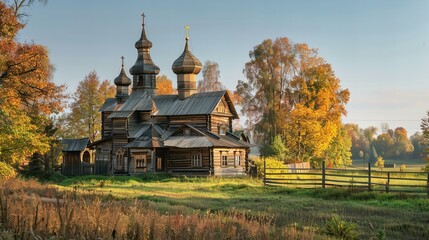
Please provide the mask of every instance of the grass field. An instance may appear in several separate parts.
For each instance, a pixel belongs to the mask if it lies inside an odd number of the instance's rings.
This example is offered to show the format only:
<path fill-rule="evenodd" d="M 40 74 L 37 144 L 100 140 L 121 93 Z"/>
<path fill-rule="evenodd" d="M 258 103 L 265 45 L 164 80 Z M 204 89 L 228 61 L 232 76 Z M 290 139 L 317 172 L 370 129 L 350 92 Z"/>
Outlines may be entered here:
<path fill-rule="evenodd" d="M 399 171 L 400 164 L 404 164 L 406 167 L 406 171 L 415 171 L 413 172 L 421 171 L 421 169 L 425 167 L 425 166 L 428 162 L 426 160 L 419 158 L 421 159 L 400 159 L 396 160 L 392 159 L 384 159 L 386 165 L 387 164 L 396 164 L 396 168 L 384 168 L 387 170 L 395 170 Z M 358 168 L 367 168 L 368 164 L 368 160 L 358 159 L 354 159 L 353 162 L 353 167 Z"/>
<path fill-rule="evenodd" d="M 259 179 L 243 178 L 203 178 L 171 177 L 155 175 L 143 177 L 111 177 L 93 176 L 79 177 L 67 179 L 56 185 L 61 191 L 65 190 L 80 196 L 96 196 L 102 207 L 104 202 L 109 206 L 128 206 L 130 210 L 124 207 L 119 208 L 126 214 L 132 214 L 140 208 L 150 209 L 154 211 L 146 214 L 160 220 L 160 225 L 166 219 L 163 225 L 167 225 L 175 219 L 188 217 L 188 222 L 195 222 L 194 231 L 201 233 L 193 238 L 182 232 L 188 228 L 173 224 L 173 229 L 178 229 L 175 234 L 181 233 L 186 235 L 171 235 L 187 239 L 197 239 L 202 236 L 207 239 L 227 238 L 232 239 L 325 239 L 330 238 L 322 232 L 326 224 L 332 217 L 338 215 L 346 222 L 355 224 L 360 239 L 368 239 L 383 235 L 387 239 L 429 239 L 429 198 L 412 195 L 365 192 L 358 192 L 345 189 L 291 189 L 283 187 L 264 187 Z M 59 196 L 50 186 L 44 186 L 52 190 L 35 190 L 44 187 L 32 187 L 32 194 L 49 197 Z M 199 228 L 214 231 L 214 235 L 207 235 Z M 227 226 L 232 224 L 230 229 L 212 230 Z M 231 235 L 219 235 L 219 234 L 232 231 Z M 197 222 L 204 222 L 207 226 L 199 226 Z M 86 218 L 79 217 L 81 223 Z M 140 239 L 150 239 L 149 235 Z M 166 230 L 162 230 L 160 234 L 165 234 Z M 111 219 L 105 214 L 103 218 Z M 129 233 L 125 226 L 123 231 Z M 90 205 L 85 212 L 89 213 Z M 258 229 L 254 234 L 251 230 Z M 220 222 L 218 228 L 215 222 Z"/>

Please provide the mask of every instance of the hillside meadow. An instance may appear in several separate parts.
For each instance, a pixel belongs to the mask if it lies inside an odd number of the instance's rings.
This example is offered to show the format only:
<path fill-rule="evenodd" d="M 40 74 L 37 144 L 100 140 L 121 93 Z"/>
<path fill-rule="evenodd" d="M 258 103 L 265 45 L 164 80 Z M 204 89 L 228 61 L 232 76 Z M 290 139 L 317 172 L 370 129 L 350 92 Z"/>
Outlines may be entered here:
<path fill-rule="evenodd" d="M 187 239 L 330 239 L 340 237 L 342 233 L 355 232 L 344 236 L 361 239 L 429 239 L 429 201 L 426 196 L 364 192 L 346 189 L 294 189 L 282 187 L 264 187 L 260 179 L 244 178 L 206 178 L 172 177 L 161 175 L 149 175 L 142 177 L 119 177 L 91 176 L 68 178 L 56 184 L 41 184 L 33 180 L 13 179 L 0 183 L 1 215 L 1 238 L 12 239 L 18 238 L 27 239 L 56 237 L 63 239 Z M 336 219 L 334 231 L 328 227 Z"/>

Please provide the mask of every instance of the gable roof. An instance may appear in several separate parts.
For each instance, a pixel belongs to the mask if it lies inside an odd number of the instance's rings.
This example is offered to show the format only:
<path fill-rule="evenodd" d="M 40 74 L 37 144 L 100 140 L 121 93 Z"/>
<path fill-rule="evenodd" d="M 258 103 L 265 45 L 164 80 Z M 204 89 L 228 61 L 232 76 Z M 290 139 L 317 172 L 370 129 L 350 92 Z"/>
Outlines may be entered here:
<path fill-rule="evenodd" d="M 161 135 L 163 134 L 163 130 L 157 125 L 152 123 L 144 123 L 146 124 L 141 124 L 140 127 L 135 130 L 130 134 L 130 138 L 136 139 L 126 145 L 123 147 L 142 148 L 152 148 L 163 147 L 164 145 L 161 139 Z"/>
<path fill-rule="evenodd" d="M 149 94 L 145 92 L 137 91 L 133 92 L 126 101 L 121 105 L 117 105 L 116 98 L 108 98 L 99 110 L 100 112 L 109 111 L 119 111 L 124 112 L 141 111 L 155 111 L 153 115 L 162 116 L 200 115 L 208 115 L 213 113 L 215 109 L 224 97 L 234 120 L 239 118 L 228 92 L 224 90 L 225 91 L 208 92 L 196 93 L 185 99 L 180 100 L 177 95 L 157 95 L 153 97 Z M 125 117 L 123 113 L 121 114 L 116 114 L 109 116 L 109 118 L 118 117 Z"/>
<path fill-rule="evenodd" d="M 62 151 L 65 152 L 79 152 L 84 151 L 87 146 L 89 142 L 90 144 L 89 138 L 84 138 L 80 139 L 63 139 L 62 142 L 63 146 Z"/>
<path fill-rule="evenodd" d="M 211 114 L 224 96 L 228 104 L 234 119 L 239 118 L 236 111 L 227 92 L 228 91 L 217 91 L 215 92 L 210 92 L 196 93 L 187 98 L 183 100 L 180 100 L 177 95 L 158 95 L 153 98 L 155 104 L 158 111 L 153 115 L 164 116 L 194 115 L 206 115 Z"/>

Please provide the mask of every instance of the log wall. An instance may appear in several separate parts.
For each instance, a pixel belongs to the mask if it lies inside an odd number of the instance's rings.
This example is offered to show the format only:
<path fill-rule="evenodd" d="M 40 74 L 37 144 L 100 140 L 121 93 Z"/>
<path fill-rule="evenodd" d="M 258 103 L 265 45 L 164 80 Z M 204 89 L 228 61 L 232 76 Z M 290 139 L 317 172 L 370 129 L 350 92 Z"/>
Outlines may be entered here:
<path fill-rule="evenodd" d="M 208 171 L 210 168 L 210 153 L 209 149 L 170 149 L 168 156 L 167 171 L 177 169 L 204 169 Z M 193 153 L 196 153 L 199 152 L 202 154 L 202 167 L 195 167 L 191 166 L 191 158 Z"/>

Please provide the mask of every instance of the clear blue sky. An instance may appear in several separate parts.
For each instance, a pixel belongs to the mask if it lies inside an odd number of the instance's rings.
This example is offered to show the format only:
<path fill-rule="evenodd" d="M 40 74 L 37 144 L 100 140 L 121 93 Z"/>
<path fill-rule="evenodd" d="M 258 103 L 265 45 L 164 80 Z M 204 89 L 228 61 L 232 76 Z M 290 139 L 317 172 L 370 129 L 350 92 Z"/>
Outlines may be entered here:
<path fill-rule="evenodd" d="M 26 11 L 30 14 L 27 27 L 19 34 L 18 41 L 33 41 L 48 47 L 52 64 L 56 67 L 54 82 L 68 85 L 68 91 L 73 92 L 79 82 L 92 70 L 96 70 L 101 78 L 113 81 L 120 71 L 120 57 L 124 55 L 127 70 L 134 64 L 137 54 L 134 44 L 139 37 L 141 29 L 141 12 L 146 14 L 146 31 L 153 44 L 151 55 L 154 61 L 161 69 L 161 74 L 167 75 L 175 85 L 176 78 L 171 69 L 172 62 L 182 53 L 184 45 L 184 25 L 190 25 L 190 47 L 195 56 L 203 62 L 209 60 L 217 62 L 220 66 L 221 80 L 229 89 L 234 89 L 238 79 L 246 80 L 242 72 L 250 50 L 267 38 L 287 37 L 296 42 L 304 42 L 319 50 L 319 54 L 332 65 L 344 88 L 348 88 L 352 94 L 347 108 L 349 113 L 343 121 L 358 123 L 362 128 L 371 125 L 380 128 L 381 122 L 387 122 L 391 128 L 404 126 L 410 135 L 419 130 L 420 120 L 429 108 L 429 1 L 399 0 L 375 0 L 355 1 L 333 0 L 275 0 L 267 1 L 245 0 L 227 0 L 207 1 L 189 0 L 173 1 L 159 0 L 145 1 L 129 0 L 125 1 L 111 0 L 50 0 L 46 6 L 36 4 Z"/>

